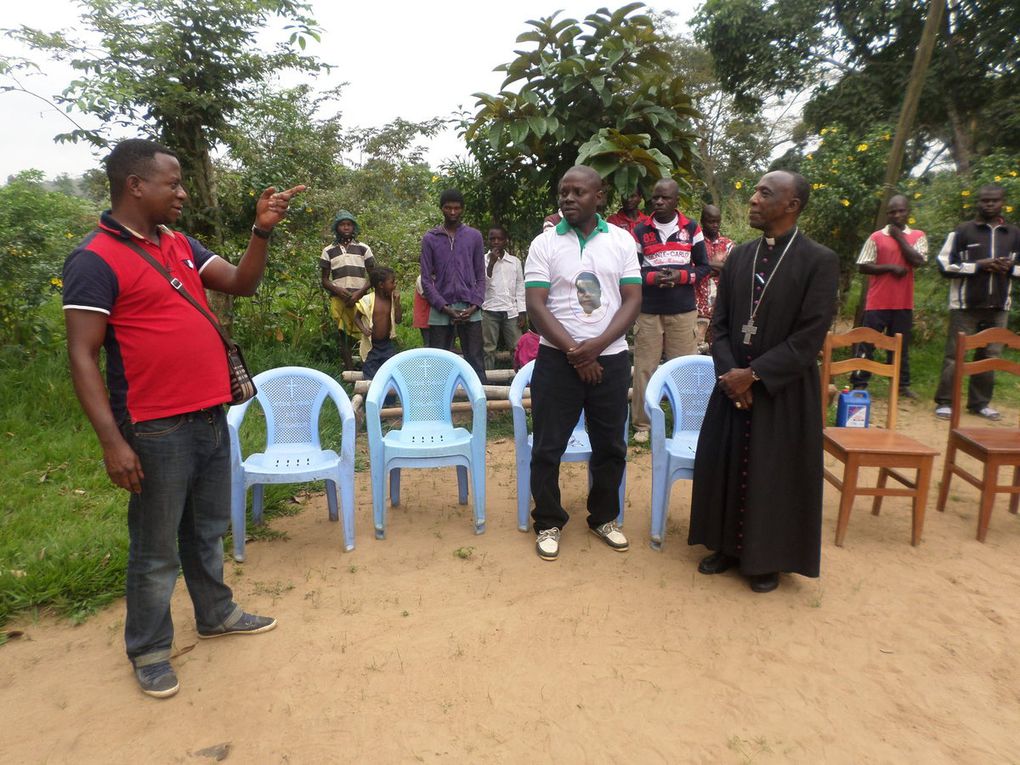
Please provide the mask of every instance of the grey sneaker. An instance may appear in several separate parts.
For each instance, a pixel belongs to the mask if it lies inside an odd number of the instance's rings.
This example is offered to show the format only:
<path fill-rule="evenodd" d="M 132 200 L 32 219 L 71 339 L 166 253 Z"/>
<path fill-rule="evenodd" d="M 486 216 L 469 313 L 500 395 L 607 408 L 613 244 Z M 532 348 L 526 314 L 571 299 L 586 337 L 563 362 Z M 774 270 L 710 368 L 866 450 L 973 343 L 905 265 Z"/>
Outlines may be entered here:
<path fill-rule="evenodd" d="M 206 632 L 198 631 L 198 638 L 209 639 L 226 635 L 239 634 L 251 635 L 267 632 L 278 626 L 275 618 L 256 615 L 244 612 L 238 620 L 229 627 L 219 627 L 212 631 Z"/>
<path fill-rule="evenodd" d="M 648 443 L 650 435 L 650 432 L 647 430 L 636 430 L 633 436 L 634 443 L 643 444 Z"/>
<path fill-rule="evenodd" d="M 951 407 L 947 406 L 938 406 L 934 412 L 935 417 L 939 419 L 946 420 L 951 419 L 952 413 Z"/>
<path fill-rule="evenodd" d="M 590 528 L 591 532 L 600 538 L 609 546 L 613 549 L 621 552 L 628 550 L 629 546 L 628 540 L 613 520 L 595 528 Z"/>
<path fill-rule="evenodd" d="M 558 556 L 560 532 L 559 528 L 554 527 L 542 531 L 538 533 L 536 544 L 536 549 L 539 557 L 545 560 L 556 560 Z"/>
<path fill-rule="evenodd" d="M 970 410 L 971 414 L 982 417 L 991 421 L 997 421 L 1001 419 L 1001 414 L 993 408 L 989 406 L 986 406 L 978 410 Z"/>
<path fill-rule="evenodd" d="M 135 674 L 142 691 L 146 694 L 158 698 L 167 698 L 176 694 L 179 689 L 178 679 L 173 669 L 168 661 L 164 661 L 153 664 L 135 668 Z"/>

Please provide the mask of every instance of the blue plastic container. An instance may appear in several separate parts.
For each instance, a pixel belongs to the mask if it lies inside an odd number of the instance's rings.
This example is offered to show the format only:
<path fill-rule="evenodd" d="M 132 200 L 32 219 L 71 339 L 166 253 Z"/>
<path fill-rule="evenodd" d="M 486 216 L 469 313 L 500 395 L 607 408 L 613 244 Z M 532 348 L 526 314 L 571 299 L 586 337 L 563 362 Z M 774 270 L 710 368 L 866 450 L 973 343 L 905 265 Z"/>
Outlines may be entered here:
<path fill-rule="evenodd" d="M 843 390 L 838 397 L 836 427 L 863 428 L 869 427 L 871 402 L 869 393 L 865 390 Z"/>

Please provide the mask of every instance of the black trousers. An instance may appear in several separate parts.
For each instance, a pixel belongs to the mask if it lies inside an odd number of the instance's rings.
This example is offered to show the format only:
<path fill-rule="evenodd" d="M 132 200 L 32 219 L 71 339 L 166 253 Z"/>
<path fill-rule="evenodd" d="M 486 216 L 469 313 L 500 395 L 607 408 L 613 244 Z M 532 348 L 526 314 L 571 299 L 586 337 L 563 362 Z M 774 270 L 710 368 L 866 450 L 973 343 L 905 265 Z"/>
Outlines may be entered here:
<path fill-rule="evenodd" d="M 482 323 L 478 321 L 444 325 L 430 324 L 429 328 L 428 347 L 453 351 L 455 335 L 460 341 L 461 352 L 464 358 L 475 371 L 483 385 L 487 383 L 484 363 Z"/>
<path fill-rule="evenodd" d="M 891 337 L 898 333 L 902 333 L 902 348 L 899 387 L 900 392 L 910 387 L 909 351 L 913 320 L 913 311 L 909 309 L 865 310 L 863 317 L 862 326 L 874 329 Z M 871 372 L 859 370 L 851 374 L 851 384 L 855 386 L 866 386 L 871 378 Z M 875 349 L 872 344 L 863 343 L 858 346 L 857 357 L 872 359 Z M 887 357 L 887 363 L 891 363 L 891 352 Z"/>
<path fill-rule="evenodd" d="M 587 498 L 588 524 L 592 529 L 615 519 L 619 513 L 619 489 L 626 463 L 626 445 L 624 429 L 628 412 L 627 394 L 631 379 L 629 355 L 626 351 L 598 358 L 604 370 L 602 382 L 596 385 L 584 384 L 561 350 L 542 345 L 539 349 L 531 381 L 531 393 L 533 424 L 533 445 L 531 459 L 531 491 L 536 505 L 532 513 L 536 533 L 552 527 L 562 528 L 570 518 L 562 506 L 559 484 L 560 461 L 583 409 L 592 450 L 589 466 L 593 481 Z"/>

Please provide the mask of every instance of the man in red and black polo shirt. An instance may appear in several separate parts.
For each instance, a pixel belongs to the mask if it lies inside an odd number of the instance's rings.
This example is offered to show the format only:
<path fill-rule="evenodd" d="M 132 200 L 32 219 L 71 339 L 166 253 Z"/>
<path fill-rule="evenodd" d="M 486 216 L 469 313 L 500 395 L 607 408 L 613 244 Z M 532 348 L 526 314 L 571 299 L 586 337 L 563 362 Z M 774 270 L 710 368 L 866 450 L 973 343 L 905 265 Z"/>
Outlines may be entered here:
<path fill-rule="evenodd" d="M 648 382 L 665 353 L 666 360 L 697 353 L 697 314 L 694 287 L 710 273 L 702 231 L 698 224 L 682 215 L 677 208 L 679 191 L 677 183 L 670 178 L 656 182 L 652 196 L 653 214 L 650 222 L 638 224 L 632 231 L 637 241 L 643 283 L 641 312 L 635 325 L 634 365 L 631 420 L 635 431 L 635 441 L 643 443 L 648 440 L 650 424 L 644 409 L 644 393 Z"/>
<path fill-rule="evenodd" d="M 128 513 L 130 543 L 127 574 L 126 648 L 142 691 L 154 697 L 171 697 L 180 687 L 169 661 L 173 632 L 169 603 L 181 568 L 194 605 L 199 638 L 265 632 L 275 627 L 275 619 L 245 613 L 232 599 L 231 589 L 223 582 L 222 541 L 230 516 L 229 439 L 222 405 L 231 398 L 224 347 L 215 328 L 132 246 L 141 248 L 165 267 L 190 295 L 206 307 L 204 288 L 237 295 L 252 295 L 264 273 L 269 234 L 286 213 L 289 201 L 304 185 L 280 192 L 270 187 L 259 198 L 250 242 L 237 267 L 212 253 L 195 240 L 167 227 L 179 218 L 187 198 L 177 157 L 155 142 L 137 139 L 121 142 L 105 161 L 113 207 L 65 262 L 63 299 L 71 373 L 77 396 L 101 443 L 106 470 L 114 483 L 131 492 Z M 106 349 L 107 380 L 105 388 L 99 366 L 99 348 Z"/>

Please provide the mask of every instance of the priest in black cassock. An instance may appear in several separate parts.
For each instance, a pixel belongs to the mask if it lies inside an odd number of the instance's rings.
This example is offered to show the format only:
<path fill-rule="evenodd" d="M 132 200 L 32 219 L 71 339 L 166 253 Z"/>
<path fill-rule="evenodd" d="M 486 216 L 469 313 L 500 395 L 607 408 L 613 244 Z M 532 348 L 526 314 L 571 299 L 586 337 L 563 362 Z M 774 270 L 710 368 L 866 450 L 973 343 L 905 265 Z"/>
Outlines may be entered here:
<path fill-rule="evenodd" d="M 839 267 L 837 254 L 808 238 L 796 225 L 808 201 L 811 185 L 799 174 L 778 170 L 764 175 L 750 200 L 749 225 L 762 231 L 762 238 L 735 247 L 721 273 L 712 324 L 714 340 L 712 350 L 718 381 L 707 408 L 696 452 L 689 544 L 702 544 L 714 552 L 699 563 L 700 573 L 717 575 L 736 565 L 756 592 L 768 592 L 778 587 L 780 571 L 818 577 L 821 539 L 823 462 L 818 356 L 836 309 Z"/>

